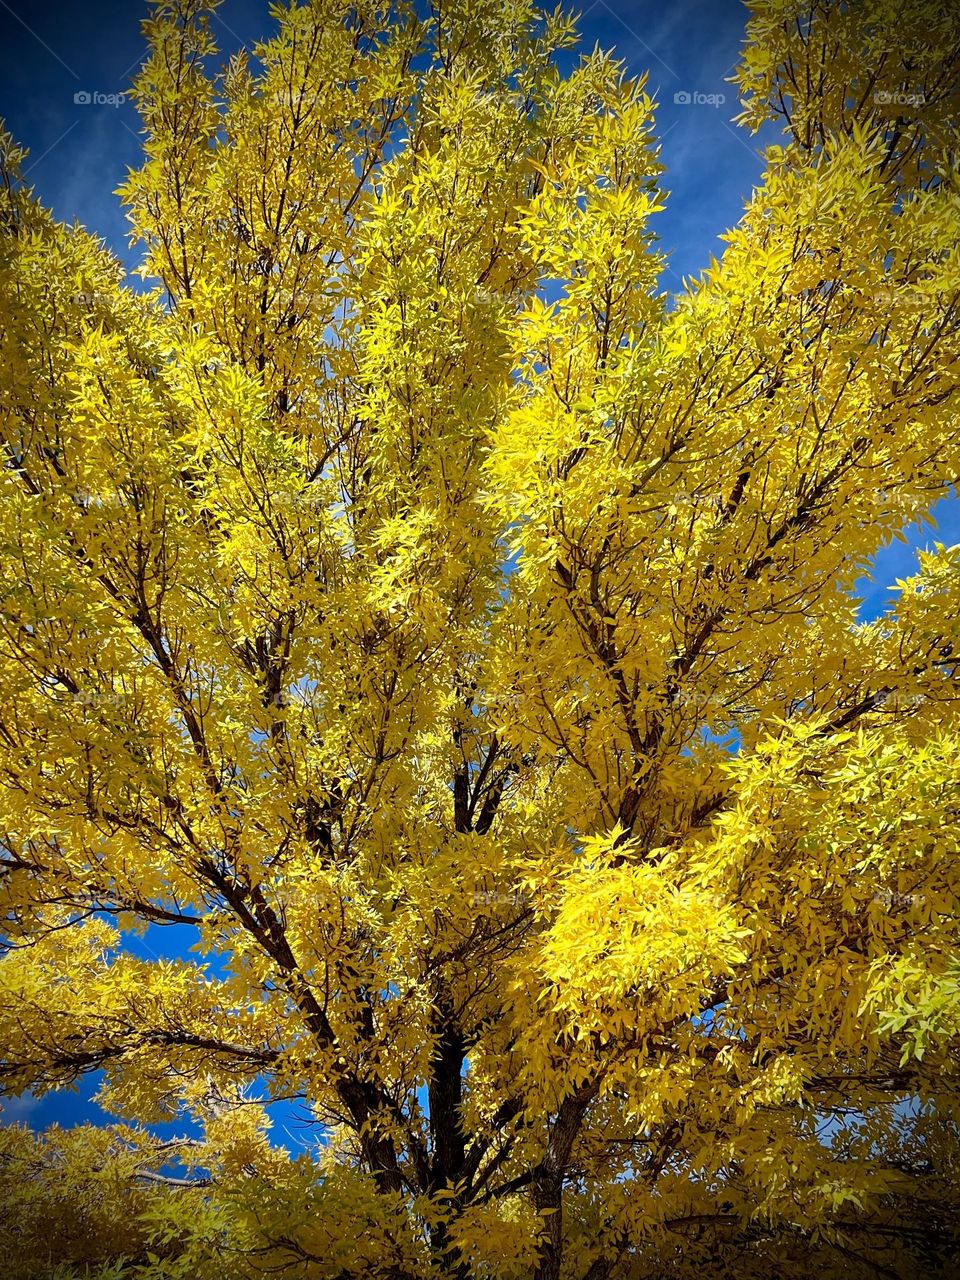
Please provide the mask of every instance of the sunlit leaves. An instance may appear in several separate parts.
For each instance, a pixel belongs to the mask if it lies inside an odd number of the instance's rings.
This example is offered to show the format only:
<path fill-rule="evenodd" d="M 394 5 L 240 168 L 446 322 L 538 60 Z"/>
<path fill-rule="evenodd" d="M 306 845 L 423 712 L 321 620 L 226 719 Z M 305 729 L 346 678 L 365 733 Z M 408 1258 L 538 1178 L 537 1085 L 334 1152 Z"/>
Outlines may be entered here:
<path fill-rule="evenodd" d="M 884 616 L 863 623 L 851 594 L 877 550 L 952 488 L 960 471 L 960 210 L 954 173 L 956 77 L 936 5 L 755 3 L 740 81 L 750 122 L 785 113 L 791 129 L 710 268 L 668 300 L 655 239 L 663 198 L 651 95 L 599 50 L 561 71 L 574 26 L 521 0 L 464 0 L 438 9 L 325 0 L 275 10 L 273 36 L 218 70 L 209 8 L 187 1 L 155 6 L 135 95 L 146 126 L 144 163 L 121 188 L 152 293 L 130 292 L 114 259 L 84 231 L 56 224 L 21 183 L 18 151 L 3 139 L 0 676 L 0 1058 L 6 1090 L 39 1095 L 102 1070 L 100 1100 L 131 1128 L 2 1134 L 3 1196 L 24 1225 L 3 1246 L 60 1277 L 343 1279 L 697 1277 L 709 1266 L 746 1275 L 932 1274 L 955 1242 L 958 1007 L 958 549 L 936 544 L 897 585 Z M 892 53 L 903 33 L 923 111 L 886 113 L 908 70 Z M 164 1145 L 143 1127 L 176 1117 L 199 1135 Z M 297 1127 L 270 1128 L 276 1102 L 296 1106 Z"/>

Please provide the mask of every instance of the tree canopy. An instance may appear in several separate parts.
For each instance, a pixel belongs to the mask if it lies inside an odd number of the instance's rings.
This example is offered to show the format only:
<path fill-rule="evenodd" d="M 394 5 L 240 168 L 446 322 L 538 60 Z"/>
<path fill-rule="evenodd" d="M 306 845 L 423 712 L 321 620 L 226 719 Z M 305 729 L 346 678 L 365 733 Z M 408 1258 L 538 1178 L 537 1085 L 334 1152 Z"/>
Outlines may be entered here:
<path fill-rule="evenodd" d="M 221 66 L 204 3 L 160 0 L 145 23 L 150 52 L 134 83 L 145 154 L 120 191 L 144 259 L 139 292 L 99 240 L 45 212 L 18 174 L 22 151 L 4 138 L 0 212 L 0 428 L 3 444 L 0 615 L 0 1074 L 5 1092 L 43 1094 L 98 1070 L 114 1127 L 0 1131 L 0 1243 L 9 1277 L 253 1280 L 647 1280 L 911 1277 L 945 1275 L 960 1241 L 960 823 L 960 548 L 935 545 L 876 621 L 862 621 L 852 592 L 879 548 L 952 488 L 960 469 L 960 23 L 937 0 L 753 0 L 738 81 L 746 129 L 779 120 L 784 131 L 720 258 L 676 296 L 664 293 L 655 231 L 662 177 L 651 96 L 608 52 L 578 53 L 573 20 L 521 0 L 317 0 L 274 9 L 275 35 Z M 269 1135 L 269 1100 L 298 1099 L 313 1128 L 309 1151 L 291 1152 Z M 166 961 L 142 959 L 124 941 L 147 926 L 186 929 L 196 950 Z M 200 1126 L 181 1140 L 157 1139 L 149 1126 L 178 1115 Z"/>

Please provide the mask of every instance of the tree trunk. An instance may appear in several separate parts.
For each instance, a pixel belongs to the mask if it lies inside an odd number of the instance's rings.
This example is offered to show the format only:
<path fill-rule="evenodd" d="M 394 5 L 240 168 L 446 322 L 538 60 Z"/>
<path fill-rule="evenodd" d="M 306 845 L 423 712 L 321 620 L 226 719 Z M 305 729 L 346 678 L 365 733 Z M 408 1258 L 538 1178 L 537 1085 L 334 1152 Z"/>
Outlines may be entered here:
<path fill-rule="evenodd" d="M 534 1201 L 538 1214 L 544 1214 L 539 1259 L 533 1280 L 559 1280 L 562 1257 L 562 1193 L 563 1173 L 550 1168 L 545 1164 L 538 1169 L 533 1182 Z"/>

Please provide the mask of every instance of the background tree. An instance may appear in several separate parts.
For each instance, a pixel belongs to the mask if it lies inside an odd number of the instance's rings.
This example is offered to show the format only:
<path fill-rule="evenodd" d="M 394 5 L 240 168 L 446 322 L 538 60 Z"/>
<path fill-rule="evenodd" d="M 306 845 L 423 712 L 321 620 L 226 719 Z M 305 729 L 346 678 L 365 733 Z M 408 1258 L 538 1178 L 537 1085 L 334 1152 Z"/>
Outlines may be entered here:
<path fill-rule="evenodd" d="M 7 1092 L 43 1092 L 103 1069 L 102 1103 L 126 1122 L 103 1131 L 0 1134 L 10 1275 L 603 1280 L 667 1277 L 936 1276 L 957 1246 L 960 981 L 958 922 L 960 551 L 937 547 L 878 622 L 859 623 L 850 591 L 878 547 L 955 483 L 960 455 L 960 32 L 947 4 L 755 0 L 739 80 L 749 126 L 780 117 L 787 129 L 720 260 L 669 305 L 649 220 L 660 206 L 652 101 L 599 50 L 561 75 L 556 55 L 575 46 L 572 23 L 521 0 L 455 0 L 432 9 L 327 0 L 278 10 L 276 36 L 218 73 L 204 6 L 184 0 L 155 6 L 137 91 L 146 159 L 122 190 L 155 292 L 137 295 L 96 240 L 52 221 L 18 180 L 16 147 L 4 143 L 2 278 L 3 583 L 0 610 L 0 820 L 6 953 L 0 963 L 0 1059 Z M 268 1098 L 301 1098 L 323 1143 L 295 1159 L 266 1138 Z M 147 962 L 123 947 L 124 931 L 189 925 L 201 957 Z M 184 1112 L 203 1122 L 200 1139 L 163 1145 L 142 1126 Z"/>

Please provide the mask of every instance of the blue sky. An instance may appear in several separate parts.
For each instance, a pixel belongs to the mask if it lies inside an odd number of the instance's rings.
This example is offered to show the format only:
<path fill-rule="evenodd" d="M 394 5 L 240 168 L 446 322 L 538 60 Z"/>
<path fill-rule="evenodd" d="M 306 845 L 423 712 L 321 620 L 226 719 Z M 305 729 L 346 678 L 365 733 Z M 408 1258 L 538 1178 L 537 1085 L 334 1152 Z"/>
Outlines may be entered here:
<path fill-rule="evenodd" d="M 127 248 L 125 216 L 113 191 L 140 159 L 139 121 L 132 105 L 121 100 L 145 48 L 139 24 L 147 9 L 136 0 L 53 0 L 39 5 L 27 0 L 0 0 L 0 116 L 17 141 L 31 150 L 24 167 L 28 181 L 60 220 L 79 222 L 98 235 L 131 269 L 137 262 Z M 595 0 L 580 8 L 584 46 L 614 47 L 632 73 L 649 72 L 649 90 L 659 103 L 658 124 L 669 201 L 656 223 L 669 261 L 662 287 L 679 290 L 682 278 L 697 274 L 723 246 L 717 237 L 738 220 L 745 201 L 762 174 L 761 143 L 731 122 L 738 109 L 734 87 L 726 81 L 738 59 L 747 13 L 739 0 L 676 0 L 668 5 L 647 0 Z M 892 598 L 886 585 L 914 570 L 915 550 L 936 538 L 948 544 L 960 541 L 960 503 L 951 498 L 936 505 L 937 528 L 908 529 L 906 543 L 894 542 L 878 554 L 873 582 L 861 582 L 862 617 L 875 617 Z M 21 1099 L 5 1109 L 4 1120 L 25 1120 L 33 1126 L 107 1119 L 90 1100 L 95 1082 L 86 1081 L 79 1093 Z M 228 53 L 270 32 L 267 0 L 226 0 L 212 22 L 223 53 Z M 153 928 L 132 946 L 145 955 L 183 955 L 190 941 L 175 930 Z M 278 1107 L 278 1138 L 287 1146 L 298 1141 L 298 1113 L 293 1107 Z"/>
<path fill-rule="evenodd" d="M 0 115 L 19 142 L 30 147 L 27 178 L 60 218 L 83 222 L 133 266 L 126 245 L 126 224 L 118 200 L 110 195 L 139 157 L 138 119 L 131 103 L 74 102 L 76 93 L 115 98 L 125 93 L 145 47 L 139 24 L 147 9 L 136 0 L 53 0 L 40 6 L 28 0 L 0 0 Z M 660 103 L 659 124 L 672 199 L 669 212 L 659 219 L 665 246 L 672 254 L 665 288 L 679 287 L 680 277 L 698 271 L 721 246 L 716 237 L 738 218 L 745 198 L 762 172 L 756 141 L 730 123 L 738 108 L 732 86 L 726 82 L 738 58 L 747 10 L 736 0 L 681 1 L 665 7 L 645 0 L 596 0 L 583 6 L 581 25 L 585 46 L 614 47 L 633 73 L 650 72 L 649 88 Z M 226 54 L 270 32 L 267 0 L 225 0 L 211 24 Z M 677 93 L 726 99 L 717 105 L 674 102 Z"/>

